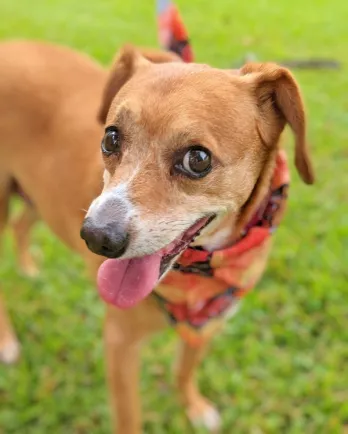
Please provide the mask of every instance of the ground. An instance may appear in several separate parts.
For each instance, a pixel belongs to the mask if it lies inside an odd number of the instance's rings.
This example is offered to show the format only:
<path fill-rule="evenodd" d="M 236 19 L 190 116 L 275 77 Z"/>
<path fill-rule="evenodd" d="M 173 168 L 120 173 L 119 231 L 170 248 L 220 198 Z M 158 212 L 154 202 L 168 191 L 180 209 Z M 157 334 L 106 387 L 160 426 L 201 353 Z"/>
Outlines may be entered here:
<path fill-rule="evenodd" d="M 275 239 L 275 248 L 267 274 L 258 288 L 245 300 L 242 310 L 215 341 L 210 356 L 204 363 L 199 375 L 203 391 L 220 407 L 223 418 L 223 433 L 252 434 L 332 434 L 348 432 L 348 336 L 347 321 L 348 277 L 348 121 L 347 78 L 348 2 L 341 0 L 311 2 L 307 0 L 234 2 L 228 0 L 180 0 L 179 5 L 190 32 L 198 60 L 227 68 L 251 51 L 261 59 L 279 61 L 289 58 L 323 57 L 336 59 L 343 64 L 339 71 L 294 71 L 303 90 L 309 115 L 308 136 L 311 142 L 318 182 L 312 188 L 302 185 L 294 169 L 289 212 Z M 0 367 L 0 433 L 42 434 L 47 433 L 110 433 L 106 391 L 104 382 L 101 331 L 103 307 L 94 288 L 84 277 L 81 261 L 66 250 L 42 224 L 33 235 L 33 250 L 42 265 L 42 275 L 32 282 L 15 272 L 12 241 L 8 235 L 0 265 L 0 280 L 12 318 L 23 346 L 21 362 L 11 367 Z M 153 46 L 157 44 L 153 2 L 127 1 L 34 0 L 30 2 L 2 0 L 0 6 L 0 38 L 17 38 L 44 39 L 65 44 L 89 53 L 105 64 L 110 62 L 117 48 L 126 41 Z M 144 366 L 141 383 L 144 406 L 145 433 L 178 434 L 187 432 L 188 428 L 175 398 L 170 372 L 176 342 L 174 333 L 169 330 L 156 338 L 144 351 Z M 286 147 L 292 155 L 290 136 Z"/>

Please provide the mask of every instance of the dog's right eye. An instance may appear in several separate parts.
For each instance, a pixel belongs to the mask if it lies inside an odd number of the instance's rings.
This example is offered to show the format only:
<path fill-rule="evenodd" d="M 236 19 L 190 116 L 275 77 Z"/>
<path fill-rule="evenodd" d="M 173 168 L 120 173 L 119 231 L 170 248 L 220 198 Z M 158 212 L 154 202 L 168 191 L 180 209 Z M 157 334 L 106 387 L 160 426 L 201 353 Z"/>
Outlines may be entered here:
<path fill-rule="evenodd" d="M 115 127 L 108 127 L 105 132 L 101 145 L 102 151 L 104 154 L 108 156 L 112 154 L 118 153 L 120 150 L 120 135 L 118 129 Z"/>
<path fill-rule="evenodd" d="M 183 174 L 192 179 L 197 179 L 201 178 L 205 176 L 211 171 L 212 167 L 211 161 L 212 159 L 211 154 L 209 150 L 199 145 L 197 145 L 189 148 L 183 157 L 178 160 L 174 166 L 177 171 Z"/>

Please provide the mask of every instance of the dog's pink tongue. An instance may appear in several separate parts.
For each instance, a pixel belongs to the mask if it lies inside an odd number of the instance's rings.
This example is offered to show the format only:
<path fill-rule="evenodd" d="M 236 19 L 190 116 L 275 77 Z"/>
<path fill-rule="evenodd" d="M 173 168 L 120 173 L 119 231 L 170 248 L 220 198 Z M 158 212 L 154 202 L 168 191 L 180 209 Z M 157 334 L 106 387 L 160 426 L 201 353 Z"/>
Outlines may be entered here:
<path fill-rule="evenodd" d="M 131 307 L 146 297 L 153 289 L 156 285 L 159 278 L 161 255 L 157 254 L 153 254 L 145 257 L 127 260 L 109 259 L 104 262 L 99 269 L 97 280 L 99 292 L 103 300 L 116 306 L 123 309 Z"/>

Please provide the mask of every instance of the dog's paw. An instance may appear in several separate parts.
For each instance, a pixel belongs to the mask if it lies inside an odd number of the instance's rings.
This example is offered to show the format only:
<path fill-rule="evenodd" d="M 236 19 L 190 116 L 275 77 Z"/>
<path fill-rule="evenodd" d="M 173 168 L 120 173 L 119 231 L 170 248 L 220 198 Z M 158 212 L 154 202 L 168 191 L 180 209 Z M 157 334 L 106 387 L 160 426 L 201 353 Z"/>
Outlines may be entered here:
<path fill-rule="evenodd" d="M 213 405 L 208 401 L 203 398 L 199 399 L 201 400 L 194 402 L 187 410 L 187 415 L 192 425 L 196 428 L 203 428 L 209 432 L 216 434 L 219 432 L 221 424 L 221 419 L 219 413 Z"/>
<path fill-rule="evenodd" d="M 3 344 L 0 348 L 0 362 L 7 364 L 11 364 L 15 363 L 18 359 L 20 354 L 20 345 L 17 340 L 13 339 L 14 340 L 9 340 Z"/>
<path fill-rule="evenodd" d="M 39 274 L 40 273 L 39 269 L 33 259 L 28 260 L 28 258 L 27 257 L 26 261 L 21 261 L 19 265 L 21 274 L 26 277 L 31 278 L 36 278 Z"/>

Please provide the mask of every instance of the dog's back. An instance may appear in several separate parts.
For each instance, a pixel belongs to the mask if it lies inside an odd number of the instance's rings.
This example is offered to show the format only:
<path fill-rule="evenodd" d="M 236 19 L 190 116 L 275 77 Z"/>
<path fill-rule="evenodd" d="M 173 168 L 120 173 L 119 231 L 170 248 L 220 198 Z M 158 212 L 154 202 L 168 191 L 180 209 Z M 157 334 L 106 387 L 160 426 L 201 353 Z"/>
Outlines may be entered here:
<path fill-rule="evenodd" d="M 7 221 L 9 199 L 12 193 L 18 192 L 33 204 L 39 213 L 57 234 L 73 248 L 81 242 L 77 239 L 64 239 L 71 233 L 66 226 L 74 217 L 70 215 L 77 195 L 80 202 L 88 204 L 96 192 L 89 192 L 92 196 L 85 199 L 81 197 L 82 192 L 76 184 L 76 179 L 81 179 L 84 183 L 88 182 L 88 168 L 83 162 L 93 160 L 90 153 L 95 153 L 98 160 L 99 150 L 97 145 L 101 135 L 101 126 L 96 119 L 103 87 L 106 79 L 106 73 L 102 67 L 88 57 L 67 48 L 39 42 L 11 41 L 0 44 L 0 233 Z M 80 173 L 72 177 L 66 166 L 69 159 L 76 159 L 75 170 Z M 59 183 L 55 183 L 55 175 L 59 170 Z M 83 212 L 79 209 L 74 212 L 83 218 Z M 68 190 L 70 194 L 62 194 L 62 190 Z M 65 219 L 63 214 L 68 215 Z"/>
<path fill-rule="evenodd" d="M 98 143 L 102 135 L 102 126 L 98 119 L 98 112 L 107 75 L 101 66 L 86 56 L 67 48 L 37 42 L 13 41 L 0 44 L 0 238 L 8 222 L 10 198 L 14 194 L 19 194 L 27 203 L 19 217 L 13 222 L 12 226 L 20 267 L 24 273 L 32 276 L 38 271 L 29 251 L 29 234 L 31 228 L 38 218 L 42 218 L 61 240 L 71 248 L 85 255 L 88 260 L 92 256 L 80 239 L 79 232 L 82 220 L 91 201 L 99 192 L 102 182 L 102 166 Z M 19 345 L 5 310 L 0 299 L 0 361 L 10 363 L 18 359 Z"/>

